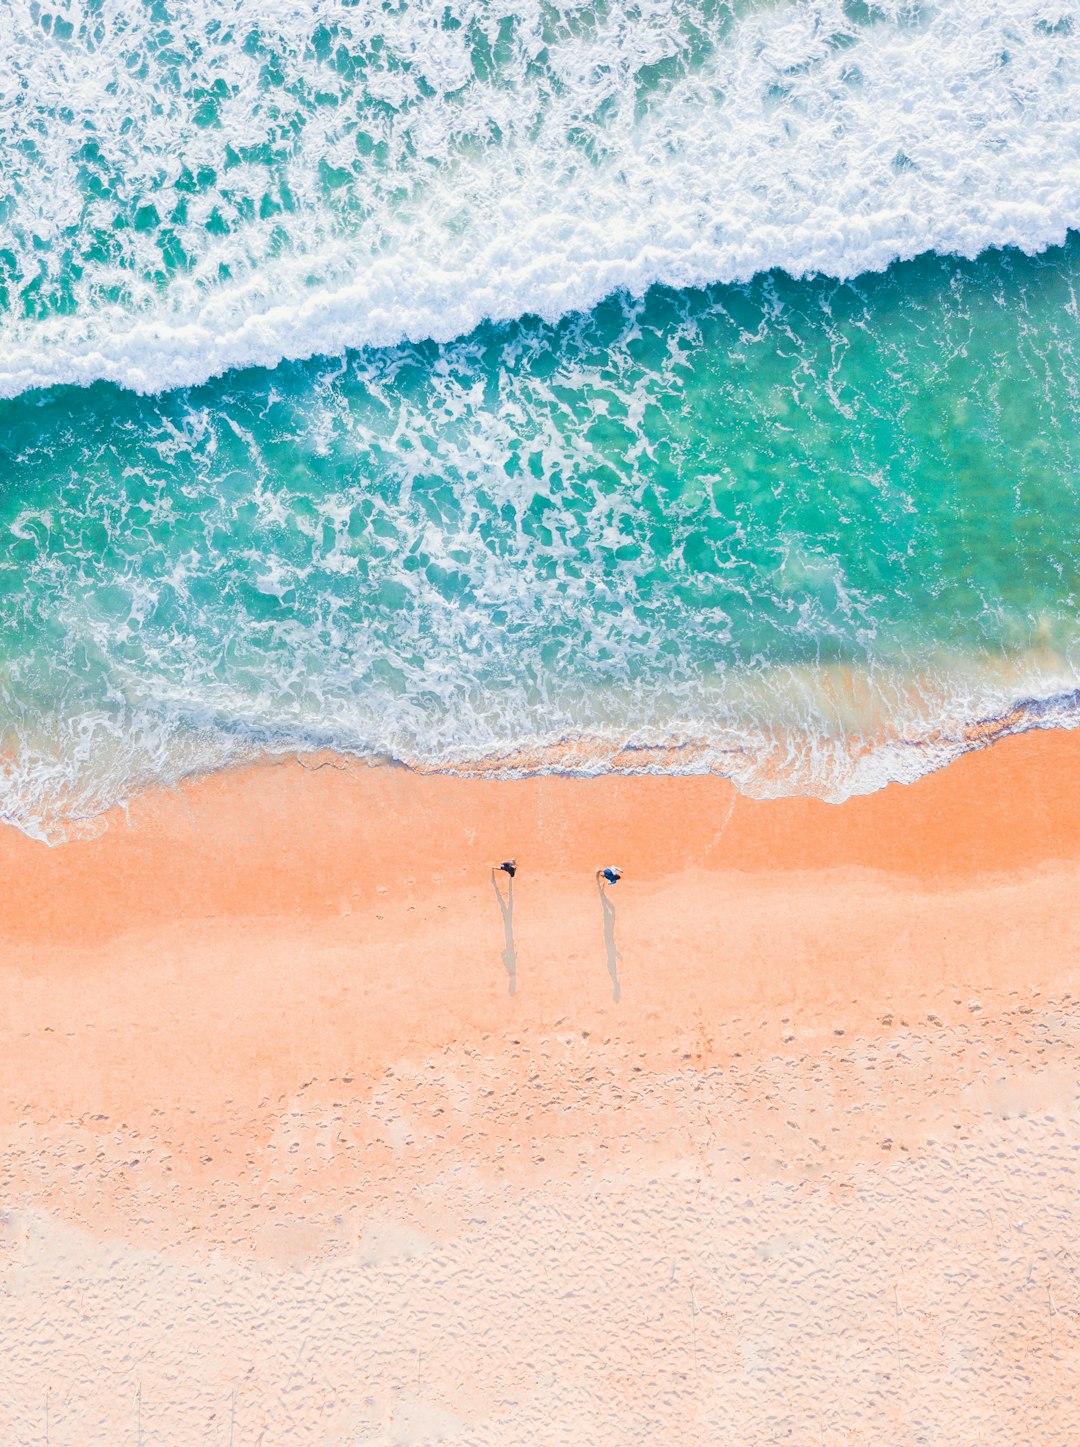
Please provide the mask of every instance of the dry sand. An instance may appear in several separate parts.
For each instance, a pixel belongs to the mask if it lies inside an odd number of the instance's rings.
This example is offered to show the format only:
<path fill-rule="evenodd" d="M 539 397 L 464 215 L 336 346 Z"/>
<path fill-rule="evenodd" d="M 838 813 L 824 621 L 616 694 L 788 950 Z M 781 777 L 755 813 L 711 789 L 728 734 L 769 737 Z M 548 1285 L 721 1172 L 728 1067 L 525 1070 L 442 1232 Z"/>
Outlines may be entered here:
<path fill-rule="evenodd" d="M 0 838 L 3 1038 L 0 1042 L 0 1444 L 521 1444 L 1075 1444 L 1080 1335 L 1080 1130 L 1076 902 L 1080 895 L 1080 734 L 1046 733 L 1007 739 L 915 784 L 833 807 L 803 800 L 749 802 L 719 779 L 464 781 L 320 761 L 267 765 L 142 799 L 98 840 L 48 850 L 8 830 Z M 508 852 L 521 863 L 508 922 L 484 863 Z M 612 861 L 627 869 L 606 914 L 591 871 Z"/>

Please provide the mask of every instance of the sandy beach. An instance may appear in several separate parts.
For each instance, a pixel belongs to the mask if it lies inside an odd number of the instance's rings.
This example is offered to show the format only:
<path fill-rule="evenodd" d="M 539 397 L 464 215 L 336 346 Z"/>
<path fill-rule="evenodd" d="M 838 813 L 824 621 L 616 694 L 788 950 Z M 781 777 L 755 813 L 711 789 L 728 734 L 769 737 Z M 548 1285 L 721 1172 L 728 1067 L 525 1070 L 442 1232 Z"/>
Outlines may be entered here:
<path fill-rule="evenodd" d="M 7 828 L 0 836 L 2 962 L 0 1318 L 0 1440 L 6 1443 L 615 1443 L 1071 1443 L 1080 1348 L 1077 1196 L 1080 733 L 1038 732 L 1003 740 L 915 783 L 835 806 L 804 799 L 749 801 L 720 778 L 461 780 L 327 758 L 278 761 L 140 798 L 96 839 L 48 849 Z M 521 866 L 511 897 L 486 866 L 511 853 Z M 604 901 L 593 871 L 612 862 L 626 874 Z"/>

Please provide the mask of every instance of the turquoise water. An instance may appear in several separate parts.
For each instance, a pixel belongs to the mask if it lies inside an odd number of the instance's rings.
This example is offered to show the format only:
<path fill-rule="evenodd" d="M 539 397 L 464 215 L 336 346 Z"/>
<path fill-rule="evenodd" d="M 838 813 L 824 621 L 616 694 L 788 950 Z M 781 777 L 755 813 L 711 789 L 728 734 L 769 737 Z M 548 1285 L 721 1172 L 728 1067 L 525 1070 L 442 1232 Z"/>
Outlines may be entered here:
<path fill-rule="evenodd" d="M 62 839 L 141 786 L 272 750 L 327 746 L 437 769 L 720 770 L 754 794 L 806 791 L 835 800 L 937 767 L 967 746 L 966 726 L 1024 705 L 1019 725 L 1072 724 L 1078 677 L 1080 241 L 1066 230 L 1080 215 L 1080 83 L 1072 26 L 1042 5 L 696 5 L 491 8 L 199 5 L 13 5 L 0 20 L 0 304 L 0 811 L 39 838 Z"/>

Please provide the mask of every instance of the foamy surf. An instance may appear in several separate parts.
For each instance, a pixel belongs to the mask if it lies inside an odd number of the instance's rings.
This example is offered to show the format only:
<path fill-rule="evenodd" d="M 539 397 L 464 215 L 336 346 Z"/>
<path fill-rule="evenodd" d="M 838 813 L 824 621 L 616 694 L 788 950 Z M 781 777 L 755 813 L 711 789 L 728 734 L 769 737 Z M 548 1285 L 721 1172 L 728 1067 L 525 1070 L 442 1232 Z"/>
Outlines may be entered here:
<path fill-rule="evenodd" d="M 441 757 L 398 757 L 334 739 L 324 730 L 293 734 L 272 728 L 192 726 L 192 720 L 160 711 L 137 718 L 125 733 L 106 728 L 91 757 L 75 758 L 56 746 L 56 739 L 9 738 L 0 757 L 0 820 L 49 845 L 96 837 L 107 827 L 109 814 L 149 789 L 171 788 L 214 772 L 269 760 L 292 761 L 304 768 L 347 767 L 350 761 L 375 767 L 402 766 L 418 773 L 507 780 L 549 775 L 589 778 L 610 774 L 629 776 L 714 776 L 730 780 L 744 795 L 761 799 L 805 794 L 836 805 L 894 783 L 909 784 L 1001 739 L 1038 729 L 1073 729 L 1080 726 L 1080 687 L 1042 698 L 1020 698 L 998 714 L 976 719 L 964 718 L 941 697 L 938 679 L 939 716 L 931 727 L 923 698 L 922 734 L 914 717 L 904 729 L 894 717 L 872 732 L 866 726 L 849 733 L 828 715 L 817 718 L 818 733 L 762 727 L 760 719 L 709 725 L 709 733 L 695 736 L 647 728 L 630 738 L 618 733 L 507 740 L 486 754 L 459 749 Z M 993 686 L 985 692 L 988 702 L 1005 696 Z M 87 735 L 95 732 L 93 721 L 85 720 Z"/>
<path fill-rule="evenodd" d="M 771 269 L 848 278 L 930 250 L 970 257 L 991 246 L 1034 252 L 1060 242 L 1080 217 L 1080 41 L 1065 10 L 1038 0 L 961 0 L 930 5 L 838 3 L 707 7 L 671 2 L 597 10 L 414 4 L 393 12 L 333 4 L 194 4 L 170 24 L 134 0 L 115 0 L 102 7 L 8 5 L 0 16 L 0 117 L 5 161 L 0 223 L 4 315 L 0 394 L 104 379 L 145 394 L 200 382 L 231 369 L 468 333 L 483 321 L 584 312 L 612 293 L 742 280 Z"/>
<path fill-rule="evenodd" d="M 991 252 L 970 264 L 929 257 L 847 285 L 762 278 L 749 287 L 655 293 L 555 325 L 513 322 L 446 345 L 423 344 L 228 378 L 189 394 L 63 389 L 0 406 L 0 527 L 0 703 L 3 817 L 44 838 L 97 829 L 101 814 L 139 790 L 260 756 L 320 750 L 455 772 L 723 772 L 748 793 L 809 793 L 834 801 L 939 767 L 971 745 L 970 726 L 1007 717 L 1072 725 L 1068 700 L 1080 685 L 1076 594 L 1078 438 L 1074 301 L 1080 244 L 1034 258 Z"/>

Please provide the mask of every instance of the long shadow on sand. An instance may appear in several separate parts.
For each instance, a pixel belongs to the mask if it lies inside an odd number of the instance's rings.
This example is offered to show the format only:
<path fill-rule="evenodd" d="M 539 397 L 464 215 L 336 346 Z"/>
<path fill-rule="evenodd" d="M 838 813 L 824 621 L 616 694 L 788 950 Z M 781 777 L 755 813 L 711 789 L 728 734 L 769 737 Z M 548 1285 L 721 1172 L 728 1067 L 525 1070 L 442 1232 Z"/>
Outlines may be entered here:
<path fill-rule="evenodd" d="M 517 954 L 513 931 L 513 877 L 508 878 L 508 895 L 504 896 L 498 885 L 495 869 L 492 869 L 492 884 L 502 915 L 504 931 L 504 948 L 502 954 L 502 960 L 508 976 L 508 990 L 512 997 L 516 991 Z"/>
<path fill-rule="evenodd" d="M 621 988 L 618 976 L 618 963 L 621 958 L 615 939 L 615 924 L 617 911 L 608 894 L 606 885 L 602 879 L 597 879 L 597 886 L 603 912 L 604 936 L 607 968 L 612 984 L 612 996 L 614 1003 L 619 1003 L 621 995 Z"/>

